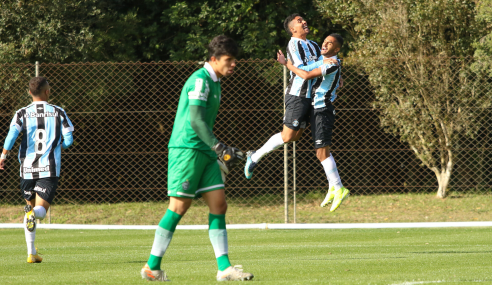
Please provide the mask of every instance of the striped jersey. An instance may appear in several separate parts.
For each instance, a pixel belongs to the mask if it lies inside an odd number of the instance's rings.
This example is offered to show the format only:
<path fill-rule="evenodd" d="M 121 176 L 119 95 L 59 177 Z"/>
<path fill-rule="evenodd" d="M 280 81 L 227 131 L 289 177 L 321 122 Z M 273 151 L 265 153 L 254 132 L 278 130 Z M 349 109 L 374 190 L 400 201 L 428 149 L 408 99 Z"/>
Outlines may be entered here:
<path fill-rule="evenodd" d="M 44 101 L 37 101 L 26 107 L 19 109 L 13 117 L 10 128 L 16 128 L 16 136 L 9 139 L 16 140 L 18 133 L 22 133 L 22 140 L 19 150 L 18 159 L 21 164 L 20 169 L 20 176 L 25 179 L 36 179 L 50 177 L 57 177 L 60 175 L 61 159 L 61 150 L 62 136 L 73 133 L 74 128 L 72 123 L 63 109 L 55 105 L 51 105 Z M 5 145 L 13 145 L 13 142 L 6 141 Z"/>
<path fill-rule="evenodd" d="M 321 55 L 321 51 L 318 45 L 313 41 L 308 40 L 304 40 L 297 38 L 292 37 L 288 44 L 287 51 L 287 58 L 291 61 L 293 65 L 297 67 L 306 66 L 315 62 L 316 62 Z M 311 98 L 311 80 L 305 80 L 299 76 L 292 72 L 290 72 L 290 78 L 285 94 L 288 94 L 307 98 Z"/>
<path fill-rule="evenodd" d="M 330 58 L 338 59 L 339 65 L 329 64 L 323 64 L 319 67 L 322 73 L 322 76 L 312 80 L 312 87 L 311 89 L 313 101 L 312 103 L 315 109 L 317 109 L 325 107 L 335 100 L 337 96 L 336 91 L 339 86 L 339 82 L 341 73 L 341 65 L 340 61 L 336 55 Z M 321 56 L 320 60 L 323 60 L 325 57 Z"/>

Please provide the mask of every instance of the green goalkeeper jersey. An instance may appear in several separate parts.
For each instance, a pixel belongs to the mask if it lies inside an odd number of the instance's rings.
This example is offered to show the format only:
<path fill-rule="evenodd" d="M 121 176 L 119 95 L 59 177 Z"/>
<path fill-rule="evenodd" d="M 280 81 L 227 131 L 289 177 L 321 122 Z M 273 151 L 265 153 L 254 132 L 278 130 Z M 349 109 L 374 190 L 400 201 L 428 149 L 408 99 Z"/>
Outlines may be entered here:
<path fill-rule="evenodd" d="M 206 111 L 204 120 L 206 124 L 212 132 L 219 108 L 221 96 L 220 82 L 217 78 L 210 65 L 207 62 L 204 67 L 198 70 L 191 75 L 186 82 L 182 90 L 175 119 L 171 136 L 168 147 L 171 148 L 185 148 L 210 151 L 211 147 L 201 140 L 191 125 L 190 116 L 190 105 L 195 105 L 204 107 Z"/>

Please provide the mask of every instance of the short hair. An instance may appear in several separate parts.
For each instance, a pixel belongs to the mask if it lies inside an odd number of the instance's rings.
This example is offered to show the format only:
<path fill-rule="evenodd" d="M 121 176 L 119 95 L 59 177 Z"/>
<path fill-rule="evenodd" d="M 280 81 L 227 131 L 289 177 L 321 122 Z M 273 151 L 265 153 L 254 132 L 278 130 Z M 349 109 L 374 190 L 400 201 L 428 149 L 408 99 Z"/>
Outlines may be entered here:
<path fill-rule="evenodd" d="M 338 43 L 340 48 L 342 47 L 344 40 L 342 36 L 340 34 L 336 33 L 331 33 L 333 34 L 328 35 L 335 38 Z"/>
<path fill-rule="evenodd" d="M 41 95 L 48 85 L 48 82 L 46 78 L 44 77 L 33 77 L 29 82 L 29 89 L 32 95 L 37 96 Z"/>
<path fill-rule="evenodd" d="M 292 36 L 292 32 L 290 30 L 289 26 L 290 22 L 296 18 L 298 16 L 302 16 L 298 13 L 296 13 L 289 15 L 284 21 L 284 28 L 287 33 Z"/>
<path fill-rule="evenodd" d="M 208 60 L 210 60 L 212 56 L 216 57 L 218 60 L 223 55 L 225 55 L 232 56 L 236 58 L 239 54 L 239 50 L 238 46 L 234 40 L 224 35 L 220 35 L 215 37 L 214 37 L 208 46 Z"/>

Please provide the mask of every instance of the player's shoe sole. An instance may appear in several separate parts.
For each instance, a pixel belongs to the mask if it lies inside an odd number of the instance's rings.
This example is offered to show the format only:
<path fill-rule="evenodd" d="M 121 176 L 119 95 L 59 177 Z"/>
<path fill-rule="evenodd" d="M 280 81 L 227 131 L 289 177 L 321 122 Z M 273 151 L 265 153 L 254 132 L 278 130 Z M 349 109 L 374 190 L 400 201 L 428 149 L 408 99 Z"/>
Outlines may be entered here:
<path fill-rule="evenodd" d="M 245 164 L 244 173 L 245 171 L 245 176 L 247 179 L 251 179 L 253 175 L 253 171 L 257 163 L 253 162 L 251 158 L 251 156 L 256 152 L 254 151 L 248 151 L 247 154 L 247 160 Z"/>
<path fill-rule="evenodd" d="M 325 198 L 321 204 L 320 203 L 320 207 L 324 207 L 328 205 L 328 204 L 333 202 L 335 196 L 334 193 L 334 186 L 332 186 L 328 191 L 328 192 Z"/>
<path fill-rule="evenodd" d="M 29 254 L 27 258 L 27 262 L 30 263 L 41 263 L 43 259 L 44 258 L 40 257 L 38 254 L 32 255 L 34 254 Z"/>
<path fill-rule="evenodd" d="M 242 270 L 242 266 L 240 265 L 236 265 L 235 267 L 231 266 L 226 269 L 223 271 L 218 271 L 217 276 L 217 281 L 251 281 L 254 277 L 254 275 L 250 273 L 243 272 Z"/>
<path fill-rule="evenodd" d="M 151 270 L 148 265 L 149 264 L 145 264 L 145 265 L 141 270 L 141 274 L 142 278 L 147 280 L 150 281 L 162 281 L 160 282 L 170 281 L 163 270 Z"/>
<path fill-rule="evenodd" d="M 339 207 L 342 203 L 342 202 L 348 198 L 350 194 L 349 190 L 344 187 L 343 187 L 336 191 L 335 191 L 334 195 L 333 204 L 330 210 L 330 212 L 332 212 L 339 208 Z"/>
<path fill-rule="evenodd" d="M 36 221 L 34 213 L 34 211 L 31 205 L 26 205 L 24 209 L 26 217 L 26 225 L 25 225 L 28 231 L 32 232 L 35 229 L 36 225 Z"/>

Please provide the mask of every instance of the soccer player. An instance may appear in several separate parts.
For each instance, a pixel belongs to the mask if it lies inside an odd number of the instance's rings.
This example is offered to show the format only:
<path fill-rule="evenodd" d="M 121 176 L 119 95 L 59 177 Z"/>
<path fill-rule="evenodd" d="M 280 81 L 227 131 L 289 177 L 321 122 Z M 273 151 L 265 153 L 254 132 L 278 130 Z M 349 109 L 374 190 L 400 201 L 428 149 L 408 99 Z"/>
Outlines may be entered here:
<path fill-rule="evenodd" d="M 262 157 L 274 150 L 289 142 L 296 141 L 300 138 L 304 129 L 309 119 L 312 100 L 311 97 L 311 81 L 303 78 L 291 72 L 291 77 L 285 92 L 285 114 L 282 132 L 275 134 L 259 149 L 255 151 L 249 151 L 247 155 L 247 160 L 244 171 L 247 179 L 252 179 L 254 169 Z M 307 36 L 309 32 L 309 28 L 306 21 L 298 14 L 292 14 L 285 19 L 284 24 L 285 30 L 292 36 L 288 44 L 287 51 L 288 58 L 295 67 L 305 66 L 315 63 L 321 55 L 321 50 L 317 44 L 313 41 L 307 40 Z"/>
<path fill-rule="evenodd" d="M 170 243 L 176 227 L 182 217 L 191 205 L 193 198 L 203 197 L 209 208 L 209 237 L 214 250 L 218 267 L 217 281 L 251 280 L 254 275 L 242 271 L 231 265 L 228 254 L 228 243 L 225 218 L 227 207 L 223 180 L 217 158 L 224 160 L 237 154 L 237 149 L 226 146 L 217 139 L 212 132 L 218 111 L 221 98 L 220 78 L 233 74 L 235 66 L 235 59 L 238 54 L 238 48 L 235 42 L 226 36 L 221 35 L 214 38 L 208 46 L 209 55 L 204 67 L 192 74 L 185 84 L 181 93 L 176 116 L 169 144 L 168 186 L 169 206 L 158 226 L 149 259 L 141 271 L 141 277 L 151 281 L 168 281 L 166 274 L 161 268 L 161 261 Z"/>
<path fill-rule="evenodd" d="M 24 210 L 25 235 L 28 252 L 27 263 L 39 263 L 43 260 L 38 254 L 34 244 L 36 232 L 36 219 L 43 220 L 55 196 L 60 174 L 61 162 L 61 148 L 66 149 L 72 145 L 74 128 L 65 111 L 56 105 L 49 104 L 50 89 L 48 81 L 43 77 L 34 77 L 29 82 L 29 92 L 32 97 L 33 103 L 16 111 L 11 123 L 9 132 L 6 139 L 0 159 L 0 170 L 4 170 L 7 154 L 12 148 L 17 137 L 22 133 L 22 140 L 19 150 L 18 158 L 20 163 L 20 189 L 27 203 Z"/>
<path fill-rule="evenodd" d="M 329 182 L 329 190 L 324 200 L 320 206 L 323 207 L 332 202 L 331 212 L 335 211 L 340 205 L 349 195 L 349 190 L 343 187 L 337 168 L 335 161 L 330 152 L 331 138 L 335 120 L 335 109 L 333 103 L 337 96 L 336 91 L 339 86 L 339 82 L 341 74 L 341 64 L 325 63 L 320 66 L 318 62 L 314 64 L 299 68 L 295 67 L 290 61 L 286 61 L 283 54 L 280 50 L 277 55 L 279 63 L 284 65 L 297 75 L 306 80 L 315 78 L 311 90 L 313 99 L 310 118 L 311 122 L 311 129 L 317 157 L 321 163 L 323 167 Z M 325 60 L 330 58 L 338 61 L 337 55 L 340 50 L 343 43 L 343 38 L 338 34 L 331 34 L 323 42 L 321 53 L 321 59 Z"/>

